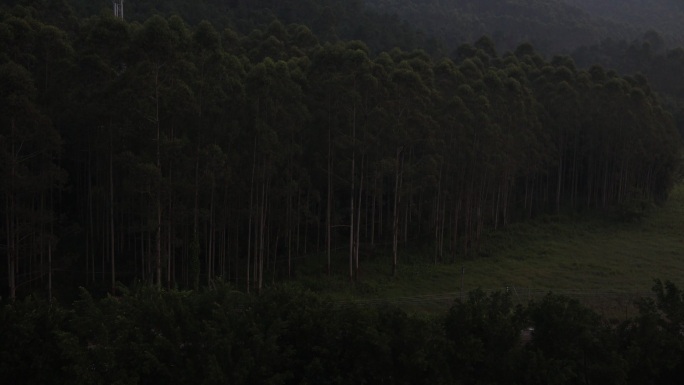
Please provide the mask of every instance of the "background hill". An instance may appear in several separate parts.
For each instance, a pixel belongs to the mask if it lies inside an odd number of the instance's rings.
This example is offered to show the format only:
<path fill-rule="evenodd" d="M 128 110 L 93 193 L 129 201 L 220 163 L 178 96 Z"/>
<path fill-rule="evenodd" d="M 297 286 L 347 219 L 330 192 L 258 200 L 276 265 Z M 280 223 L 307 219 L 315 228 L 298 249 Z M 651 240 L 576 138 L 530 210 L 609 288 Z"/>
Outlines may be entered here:
<path fill-rule="evenodd" d="M 417 28 L 439 38 L 449 50 L 453 50 L 461 43 L 474 40 L 483 35 L 491 36 L 501 51 L 511 50 L 523 42 L 531 43 L 541 52 L 548 54 L 566 53 L 579 46 L 593 44 L 608 36 L 618 39 L 630 39 L 636 36 L 638 30 L 620 20 L 608 20 L 590 14 L 581 8 L 556 0 L 525 0 L 521 1 L 499 0 L 474 1 L 468 0 L 441 1 L 437 0 L 368 0 L 366 4 L 379 11 L 394 12 Z"/>
<path fill-rule="evenodd" d="M 662 36 L 666 46 L 680 46 L 684 40 L 684 29 L 681 22 L 683 14 L 681 4 L 670 0 L 642 1 L 637 0 L 619 1 L 557 0 L 487 0 L 483 1 L 463 0 L 367 0 L 366 4 L 379 12 L 395 13 L 418 29 L 443 41 L 448 49 L 453 49 L 463 42 L 472 41 L 483 35 L 491 36 L 500 50 L 511 50 L 523 42 L 530 42 L 541 52 L 548 54 L 566 53 L 580 46 L 592 45 L 606 39 L 631 41 L 652 29 Z"/>
<path fill-rule="evenodd" d="M 684 4 L 678 0 L 627 0 L 623 1 L 611 0 L 596 1 L 588 0 L 563 0 L 567 3 L 583 10 L 592 16 L 629 26 L 641 33 L 648 30 L 657 31 L 664 39 L 668 46 L 681 46 L 684 42 L 684 25 L 681 21 L 684 14 Z"/>
<path fill-rule="evenodd" d="M 219 28 L 228 27 L 246 34 L 277 19 L 286 24 L 292 23 L 305 24 L 320 38 L 326 41 L 358 39 L 364 41 L 371 49 L 388 50 L 394 47 L 405 49 L 422 48 L 431 53 L 450 54 L 461 44 L 474 41 L 484 35 L 491 36 L 500 51 L 512 50 L 521 43 L 531 43 L 540 52 L 548 55 L 569 52 L 581 46 L 591 46 L 606 39 L 631 42 L 650 30 L 655 31 L 667 47 L 680 46 L 684 41 L 684 28 L 680 22 L 684 13 L 683 5 L 673 0 L 642 1 L 638 0 L 614 1 L 565 0 L 349 0 L 309 0 L 305 1 L 283 0 L 201 0 L 195 1 L 127 0 L 125 4 L 126 19 L 133 21 L 142 21 L 154 14 L 169 16 L 176 13 L 192 25 L 206 19 Z M 5 0 L 4 4 L 33 4 L 46 11 L 45 17 L 53 17 L 68 10 L 80 18 L 111 9 L 111 1 L 59 0 Z"/>

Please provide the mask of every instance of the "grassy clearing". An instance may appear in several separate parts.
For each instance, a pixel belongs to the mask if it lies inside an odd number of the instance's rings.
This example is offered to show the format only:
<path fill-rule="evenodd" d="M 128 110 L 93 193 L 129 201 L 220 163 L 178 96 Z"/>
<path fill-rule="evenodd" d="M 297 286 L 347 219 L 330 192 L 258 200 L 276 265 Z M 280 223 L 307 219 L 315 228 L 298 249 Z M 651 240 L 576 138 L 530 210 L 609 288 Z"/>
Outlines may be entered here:
<path fill-rule="evenodd" d="M 343 254 L 334 257 L 338 261 L 333 278 L 310 269 L 301 281 L 306 287 L 328 294 L 334 298 L 351 300 L 386 299 L 409 303 L 449 302 L 461 294 L 461 284 L 465 292 L 479 288 L 486 290 L 511 290 L 521 301 L 534 298 L 550 291 L 588 299 L 592 302 L 619 301 L 618 307 L 631 302 L 635 296 L 649 295 L 654 279 L 670 280 L 684 287 L 684 185 L 678 185 L 665 206 L 655 208 L 641 221 L 625 223 L 590 215 L 578 217 L 543 217 L 527 223 L 516 224 L 487 235 L 484 241 L 483 254 L 488 256 L 435 265 L 415 254 L 401 258 L 398 277 L 390 277 L 391 251 L 361 261 L 361 282 L 351 285 L 346 275 L 348 268 Z M 321 264 L 321 259 L 311 262 Z"/>

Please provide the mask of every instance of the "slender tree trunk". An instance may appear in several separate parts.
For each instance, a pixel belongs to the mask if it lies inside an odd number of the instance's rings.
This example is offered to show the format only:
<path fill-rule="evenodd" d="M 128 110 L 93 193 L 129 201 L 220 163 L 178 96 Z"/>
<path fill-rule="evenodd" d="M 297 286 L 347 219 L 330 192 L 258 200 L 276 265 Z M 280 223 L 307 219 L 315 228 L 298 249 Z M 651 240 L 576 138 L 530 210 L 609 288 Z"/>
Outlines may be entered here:
<path fill-rule="evenodd" d="M 378 194 L 378 200 L 379 198 L 378 207 L 378 235 L 383 242 L 385 224 L 384 219 L 385 218 L 384 213 L 384 179 L 381 175 L 380 180 L 380 184 Z M 389 206 L 388 209 L 389 211 Z"/>
<path fill-rule="evenodd" d="M 447 212 L 446 197 L 446 193 L 443 193 L 442 203 L 442 207 L 440 220 L 441 224 L 440 223 L 439 245 L 439 257 L 441 263 L 444 259 L 444 244 L 446 224 Z"/>
<path fill-rule="evenodd" d="M 155 251 L 156 259 L 156 284 L 157 288 L 161 289 L 162 278 L 161 242 L 162 238 L 161 229 L 162 225 L 161 221 L 162 217 L 161 196 L 161 178 L 162 174 L 161 161 L 161 134 L 160 109 L 160 100 L 159 89 L 160 85 L 159 78 L 159 71 L 160 67 L 158 64 L 155 74 L 155 100 L 156 104 L 155 117 L 157 133 L 156 134 L 156 163 L 159 174 L 159 185 L 157 186 L 156 199 L 157 222 L 156 227 L 156 247 Z"/>
<path fill-rule="evenodd" d="M 333 169 L 332 148 L 332 134 L 331 119 L 329 115 L 328 130 L 328 167 L 327 174 L 328 180 L 326 218 L 326 243 L 327 265 L 327 275 L 331 276 L 331 255 L 332 217 L 332 173 Z"/>
<path fill-rule="evenodd" d="M 52 272 L 53 274 L 52 267 L 52 247 L 51 240 L 48 240 L 48 268 L 49 272 L 48 279 L 48 292 L 49 302 L 52 303 L 52 297 L 53 299 L 52 290 Z"/>
<path fill-rule="evenodd" d="M 235 287 L 239 287 L 239 266 L 240 244 L 240 227 L 238 222 L 235 227 L 236 232 L 235 237 L 235 281 L 234 285 Z"/>
<path fill-rule="evenodd" d="M 456 262 L 456 258 L 458 246 L 459 229 L 460 213 L 462 205 L 462 194 L 459 194 L 456 199 L 454 210 L 453 221 L 453 234 L 452 251 L 453 255 L 452 262 L 454 263 Z"/>
<path fill-rule="evenodd" d="M 273 242 L 273 268 L 271 271 L 271 285 L 275 284 L 276 268 L 277 270 L 278 260 L 278 243 L 280 240 L 280 228 L 279 226 L 276 230 L 276 239 L 274 244 Z M 270 238 L 268 243 L 270 248 L 271 243 Z"/>
<path fill-rule="evenodd" d="M 403 165 L 402 166 L 403 147 L 399 147 L 396 152 L 395 167 L 395 192 L 394 201 L 393 224 L 393 241 L 392 245 L 393 249 L 393 255 L 392 276 L 397 276 L 398 250 L 399 228 L 399 210 L 401 198 L 402 171 Z"/>
<path fill-rule="evenodd" d="M 13 181 L 10 181 L 10 189 L 6 196 L 6 226 L 7 248 L 7 261 L 8 283 L 10 294 L 10 298 L 13 302 L 16 297 L 16 252 L 14 232 L 14 221 L 13 217 L 14 209 L 14 202 L 12 190 Z M 14 176 L 14 166 L 13 164 L 11 176 Z"/>
<path fill-rule="evenodd" d="M 111 242 L 110 246 L 111 268 L 111 290 L 112 294 L 116 294 L 116 272 L 115 239 L 114 214 L 114 188 L 113 179 L 114 181 L 113 172 L 113 138 L 112 131 L 113 129 L 110 121 L 110 136 L 109 177 L 109 184 L 110 192 L 109 196 L 110 200 L 109 204 L 110 212 L 110 232 Z"/>
<path fill-rule="evenodd" d="M 378 195 L 377 190 L 378 192 L 377 182 L 378 178 L 376 174 L 373 179 L 374 181 L 374 185 L 372 199 L 373 197 L 371 212 L 371 228 L 370 232 L 371 240 L 371 245 L 375 246 L 375 242 L 376 208 L 376 203 L 378 199 Z"/>
<path fill-rule="evenodd" d="M 101 253 L 101 269 L 100 273 L 103 286 L 106 285 L 106 258 L 109 254 L 108 244 L 107 242 L 111 241 L 111 237 L 108 233 L 108 228 L 107 223 L 109 215 L 108 211 L 106 207 L 107 206 L 104 202 L 100 211 L 101 219 L 102 220 L 97 222 L 102 224 L 100 229 L 98 231 L 102 241 L 100 253 Z"/>
<path fill-rule="evenodd" d="M 293 213 L 293 200 L 291 191 L 288 188 L 287 195 L 286 223 L 287 245 L 287 268 L 288 280 L 291 276 L 292 241 Z M 288 172 L 289 176 L 288 179 L 292 181 L 292 176 L 291 172 Z M 277 247 L 277 241 L 276 243 L 276 249 Z M 278 239 L 278 236 L 275 238 Z"/>
<path fill-rule="evenodd" d="M 470 183 L 468 189 L 466 193 L 465 210 L 464 217 L 464 235 L 463 239 L 464 251 L 464 255 L 467 255 L 469 250 L 470 244 L 472 240 L 472 229 L 473 211 L 475 203 L 474 201 L 475 189 L 475 170 L 472 170 L 471 173 Z"/>
<path fill-rule="evenodd" d="M 304 227 L 303 250 L 303 255 L 305 256 L 307 255 L 309 224 L 309 220 L 305 214 L 304 217 Z M 310 190 L 310 186 L 307 190 L 306 200 L 305 203 L 306 213 L 308 213 L 310 206 L 310 194 L 311 188 Z M 318 219 L 319 216 L 317 212 L 317 223 L 316 225 L 318 233 L 320 226 L 320 222 Z"/>
<path fill-rule="evenodd" d="M 349 278 L 352 282 L 354 278 L 353 269 L 354 239 L 355 233 L 354 229 L 355 209 L 355 162 L 355 120 L 352 125 L 352 151 L 351 174 L 350 206 L 349 252 Z M 355 118 L 353 116 L 353 121 Z"/>
<path fill-rule="evenodd" d="M 162 240 L 161 225 L 161 202 L 157 201 L 157 216 L 156 243 L 155 247 L 156 263 L 156 284 L 157 288 L 161 288 L 162 282 L 162 271 L 161 246 Z"/>
<path fill-rule="evenodd" d="M 263 182 L 262 182 L 260 223 L 259 240 L 259 255 L 258 262 L 259 260 L 258 273 L 258 292 L 261 292 L 263 285 L 264 261 L 266 250 L 265 236 L 268 230 L 267 225 L 268 195 L 268 187 L 269 183 L 265 173 L 268 166 L 265 161 L 264 163 L 262 177 Z"/>
<path fill-rule="evenodd" d="M 559 161 L 557 173 L 558 173 L 557 178 L 556 195 L 555 208 L 556 214 L 560 214 L 560 210 L 561 194 L 562 187 L 563 173 L 565 172 L 564 167 L 564 157 L 565 159 L 564 152 L 565 152 L 564 147 L 564 141 L 562 138 L 559 151 Z"/>
<path fill-rule="evenodd" d="M 86 220 L 87 224 L 85 234 L 85 278 L 86 286 L 89 282 L 90 266 L 91 253 L 92 235 L 92 210 L 93 212 L 92 203 L 92 187 L 89 167 L 87 167 L 87 174 L 86 178 L 87 190 L 87 204 L 88 216 Z M 90 149 L 88 151 L 88 158 L 90 158 Z M 90 159 L 88 161 L 88 165 L 90 165 Z"/>
<path fill-rule="evenodd" d="M 297 204 L 296 217 L 297 215 L 296 222 L 296 247 L 295 254 L 297 258 L 301 255 L 300 253 L 301 233 L 300 235 L 301 229 L 301 210 L 302 212 L 301 203 L 301 198 L 302 192 L 300 191 L 300 187 L 298 184 L 297 193 Z M 288 272 L 288 278 L 290 278 L 290 272 Z M 288 271 L 290 268 L 288 266 Z"/>
<path fill-rule="evenodd" d="M 502 186 L 505 182 L 505 176 L 504 176 L 497 187 L 496 197 L 496 201 L 494 205 L 494 230 L 498 229 L 499 220 L 499 216 L 501 200 L 502 190 Z"/>
<path fill-rule="evenodd" d="M 293 205 L 294 199 L 292 196 L 293 192 L 288 187 L 286 196 L 287 196 L 286 225 L 285 229 L 287 237 L 287 272 L 288 280 L 291 276 L 292 258 L 292 241 L 293 231 L 298 229 L 293 229 L 294 225 L 294 211 Z M 288 180 L 292 181 L 293 179 L 292 165 L 293 163 L 292 157 L 291 155 L 288 161 Z M 280 239 L 277 235 L 276 240 Z M 277 240 L 276 242 L 276 250 L 277 248 Z M 297 193 L 298 195 L 298 188 Z M 277 257 L 277 251 L 276 254 Z"/>
<path fill-rule="evenodd" d="M 572 207 L 577 208 L 578 194 L 579 171 L 577 150 L 578 144 L 578 138 L 577 140 L 578 135 L 575 135 L 574 139 L 573 152 L 572 175 L 572 182 L 571 203 Z"/>
<path fill-rule="evenodd" d="M 145 235 L 146 231 L 145 230 L 144 220 L 141 214 L 140 221 L 139 225 L 141 230 L 140 239 L 140 254 L 141 258 L 140 260 L 141 278 L 143 282 L 146 282 L 146 272 L 145 263 L 146 259 L 145 246 Z M 143 199 L 141 195 L 141 207 L 143 207 L 142 204 Z"/>
<path fill-rule="evenodd" d="M 167 288 L 170 289 L 176 280 L 175 273 L 176 265 L 175 256 L 175 248 L 173 245 L 173 239 L 175 234 L 173 188 L 170 186 L 173 186 L 173 159 L 168 159 L 168 182 L 169 188 L 167 198 L 168 196 L 168 214 L 167 237 L 167 265 L 166 270 Z M 169 139 L 172 143 L 175 139 L 174 127 L 172 123 L 170 127 L 170 134 Z"/>
<path fill-rule="evenodd" d="M 410 183 L 408 185 L 408 191 L 406 195 L 404 215 L 403 230 L 403 236 L 404 244 L 408 244 L 408 226 L 412 219 L 411 217 L 411 213 L 413 201 L 413 179 L 410 179 Z M 409 152 L 409 159 L 408 161 L 411 165 L 413 157 L 413 148 L 411 148 Z M 402 156 L 401 172 L 403 181 L 403 173 L 404 167 L 403 163 L 404 161 Z"/>
<path fill-rule="evenodd" d="M 252 247 L 252 235 L 254 203 L 254 183 L 256 168 L 256 157 L 257 137 L 255 133 L 253 152 L 253 160 L 251 177 L 250 188 L 249 216 L 248 225 L 247 259 L 246 260 L 246 290 L 248 294 L 250 291 L 250 270 Z"/>
<path fill-rule="evenodd" d="M 16 130 L 15 119 L 11 119 L 11 168 L 9 185 L 6 202 L 6 220 L 7 242 L 8 272 L 8 283 L 10 291 L 10 298 L 13 302 L 16 298 L 17 280 L 16 274 L 17 272 L 18 259 L 17 252 L 18 254 L 16 231 L 16 206 L 15 185 L 17 161 L 16 152 L 16 148 L 14 139 Z"/>
<path fill-rule="evenodd" d="M 439 255 L 439 213 L 440 207 L 439 203 L 440 197 L 440 192 L 438 188 L 437 192 L 437 196 L 433 205 L 433 220 L 434 242 L 434 264 L 436 265 L 438 261 Z"/>
<path fill-rule="evenodd" d="M 210 199 L 209 218 L 208 244 L 207 251 L 207 283 L 210 287 L 214 273 L 215 258 L 214 235 L 215 230 L 214 227 L 214 205 L 215 185 L 215 181 L 212 176 L 212 182 Z"/>
<path fill-rule="evenodd" d="M 167 272 L 166 276 L 167 282 L 167 288 L 170 289 L 175 280 L 175 262 L 175 251 L 173 245 L 174 226 L 173 223 L 174 218 L 173 215 L 173 208 L 172 203 L 171 194 L 169 194 L 168 210 L 169 213 L 167 231 L 167 243 L 168 247 L 167 256 Z M 169 173 L 169 178 L 171 175 Z"/>
<path fill-rule="evenodd" d="M 363 194 L 364 176 L 364 165 L 365 155 L 362 155 L 361 163 L 361 167 L 360 182 L 359 191 L 357 203 L 356 227 L 355 248 L 354 254 L 355 262 L 355 274 L 356 280 L 359 280 L 359 252 L 360 242 L 361 212 L 362 198 Z"/>

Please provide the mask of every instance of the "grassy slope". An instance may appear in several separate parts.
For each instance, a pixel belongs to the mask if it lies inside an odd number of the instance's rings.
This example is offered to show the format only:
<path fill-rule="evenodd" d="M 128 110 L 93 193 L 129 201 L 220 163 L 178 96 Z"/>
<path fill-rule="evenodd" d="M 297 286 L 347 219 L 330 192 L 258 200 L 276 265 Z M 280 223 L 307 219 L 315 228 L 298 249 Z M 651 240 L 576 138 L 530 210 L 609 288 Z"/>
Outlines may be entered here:
<path fill-rule="evenodd" d="M 332 278 L 306 276 L 302 281 L 306 286 L 328 293 L 334 298 L 359 300 L 380 299 L 424 307 L 442 306 L 460 295 L 462 270 L 464 291 L 480 288 L 484 290 L 510 290 L 521 300 L 532 299 L 550 291 L 576 297 L 598 308 L 623 308 L 636 296 L 649 295 L 655 278 L 674 281 L 680 287 L 684 286 L 684 185 L 678 185 L 665 206 L 654 209 L 640 222 L 623 223 L 589 216 L 574 218 L 543 218 L 527 223 L 513 225 L 489 235 L 485 243 L 488 256 L 447 264 L 434 265 L 424 261 L 400 262 L 399 277 L 390 278 L 390 255 L 383 255 L 361 262 L 362 281 L 353 287 L 342 274 Z M 340 273 L 346 269 L 342 264 L 335 269 Z"/>

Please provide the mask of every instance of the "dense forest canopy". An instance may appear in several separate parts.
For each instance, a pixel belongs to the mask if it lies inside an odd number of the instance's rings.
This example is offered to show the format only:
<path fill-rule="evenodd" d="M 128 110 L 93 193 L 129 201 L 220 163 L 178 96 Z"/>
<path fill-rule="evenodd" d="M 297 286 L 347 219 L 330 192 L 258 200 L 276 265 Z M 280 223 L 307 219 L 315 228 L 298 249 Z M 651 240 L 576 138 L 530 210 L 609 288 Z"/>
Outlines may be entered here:
<path fill-rule="evenodd" d="M 106 287 L 114 291 L 117 282 L 146 282 L 169 287 L 194 288 L 222 279 L 245 291 L 258 290 L 277 279 L 294 276 L 299 258 L 318 258 L 322 272 L 344 274 L 355 280 L 369 248 L 397 274 L 407 246 L 433 249 L 435 264 L 478 256 L 482 233 L 532 216 L 590 209 L 610 210 L 630 219 L 650 204 L 664 200 L 676 177 L 681 143 L 672 117 L 643 75 L 624 76 L 598 65 L 580 68 L 567 56 L 543 57 L 529 44 L 520 44 L 512 52 L 500 53 L 491 38 L 483 37 L 459 46 L 452 58 L 431 56 L 422 50 L 395 48 L 377 51 L 364 41 L 342 39 L 343 24 L 331 32 L 319 27 L 339 25 L 323 20 L 319 26 L 296 23 L 305 14 L 289 2 L 263 2 L 268 11 L 256 7 L 262 2 L 199 2 L 210 10 L 231 8 L 235 15 L 268 15 L 268 24 L 245 19 L 187 22 L 180 15 L 143 15 L 159 4 L 131 1 L 131 21 L 114 17 L 110 9 L 85 17 L 78 16 L 87 9 L 83 2 L 47 1 L 0 7 L 0 138 L 3 253 L 7 258 L 0 270 L 4 298 L 57 287 L 72 289 L 77 285 Z M 304 9 L 330 9 L 329 16 L 369 14 L 358 2 L 300 2 Z M 349 261 L 344 271 L 331 272 L 332 258 Z M 281 21 L 273 10 L 289 9 L 292 18 Z M 244 31 L 237 20 L 253 26 Z M 395 18 L 387 26 L 403 26 Z M 382 23 L 368 26 L 381 31 Z"/>

